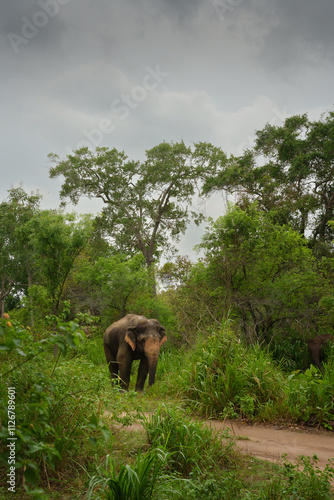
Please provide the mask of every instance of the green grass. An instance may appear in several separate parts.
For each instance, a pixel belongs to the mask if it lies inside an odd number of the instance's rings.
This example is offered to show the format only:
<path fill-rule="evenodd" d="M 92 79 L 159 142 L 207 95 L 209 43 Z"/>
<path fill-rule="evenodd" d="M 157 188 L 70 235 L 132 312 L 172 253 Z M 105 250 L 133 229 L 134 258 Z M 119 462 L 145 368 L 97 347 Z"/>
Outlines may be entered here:
<path fill-rule="evenodd" d="M 309 457 L 302 457 L 298 465 L 284 461 L 283 467 L 238 454 L 229 436 L 215 433 L 212 429 L 189 417 L 195 415 L 244 418 L 271 422 L 287 420 L 331 427 L 333 420 L 334 369 L 331 355 L 321 374 L 315 367 L 302 372 L 285 373 L 268 353 L 256 346 L 247 348 L 227 327 L 200 340 L 191 352 L 168 347 L 161 350 L 155 385 L 140 395 L 132 391 L 124 394 L 111 385 L 102 349 L 102 340 L 98 338 L 86 339 L 76 347 L 71 340 L 62 357 L 54 358 L 52 351 L 39 354 L 25 364 L 16 364 L 25 357 L 15 350 L 18 344 L 12 343 L 13 355 L 5 354 L 4 371 L 14 368 L 0 388 L 1 403 L 2 437 L 6 431 L 6 386 L 16 386 L 18 447 L 17 494 L 11 498 L 94 499 L 139 498 L 196 500 L 200 498 L 220 499 L 227 498 L 250 500 L 290 498 L 324 500 L 334 498 L 329 486 L 334 472 L 330 463 L 323 472 Z M 25 340 L 30 350 L 36 347 L 26 331 L 17 330 L 20 336 L 19 348 L 25 350 Z M 139 419 L 144 426 L 143 432 L 122 430 L 122 425 L 129 425 Z M 3 485 L 7 471 L 6 459 L 3 455 L 0 478 Z M 0 500 L 8 499 L 6 488 L 0 490 Z M 30 489 L 29 495 L 24 491 L 23 480 Z M 143 412 L 151 412 L 151 416 L 144 419 Z"/>
<path fill-rule="evenodd" d="M 89 483 L 89 487 L 87 495 L 88 500 L 95 497 L 94 492 L 96 488 L 102 489 L 107 500 L 148 500 L 152 499 L 154 490 L 160 472 L 166 461 L 167 455 L 160 450 L 154 449 L 142 455 L 140 451 L 133 466 L 121 464 L 118 472 L 114 459 L 107 455 L 105 469 L 97 468 L 98 475 L 92 476 Z"/>
<path fill-rule="evenodd" d="M 183 408 L 174 407 L 169 407 L 162 405 L 155 413 L 147 418 L 143 418 L 144 427 L 146 431 L 149 444 L 153 447 L 160 447 L 167 450 L 170 454 L 169 467 L 174 472 L 180 473 L 183 477 L 187 477 L 197 468 L 199 471 L 206 467 L 214 467 L 219 466 L 224 467 L 232 458 L 232 443 L 223 446 L 221 442 L 222 435 L 214 432 L 207 426 L 199 422 L 194 421 L 186 417 Z"/>
<path fill-rule="evenodd" d="M 245 418 L 252 421 L 301 423 L 305 425 L 326 427 L 330 429 L 334 428 L 334 356 L 329 357 L 322 373 L 313 366 L 306 370 L 287 373 L 281 364 L 274 361 L 271 354 L 257 345 L 247 346 L 237 338 L 235 334 L 226 327 L 204 338 L 200 337 L 195 347 L 187 353 L 175 353 L 174 368 L 169 372 L 162 370 L 162 380 L 160 386 L 160 394 L 177 396 L 194 411 L 205 417 L 226 418 Z M 166 363 L 162 358 L 162 364 Z"/>
<path fill-rule="evenodd" d="M 329 485 L 334 476 L 334 469 L 331 464 L 327 465 L 324 471 L 318 469 L 316 458 L 300 457 L 298 464 L 292 464 L 283 457 L 283 465 L 268 463 L 242 455 L 235 451 L 231 440 L 225 435 L 220 435 L 201 423 L 191 420 L 185 413 L 183 409 L 175 404 L 159 406 L 155 414 L 142 419 L 147 439 L 143 442 L 142 433 L 128 431 L 119 438 L 127 440 L 137 436 L 129 448 L 127 457 L 123 455 L 122 460 L 114 452 L 112 457 L 108 457 L 103 465 L 98 466 L 95 474 L 89 476 L 88 498 L 113 500 L 145 498 L 165 500 L 209 498 L 215 500 L 226 498 L 245 500 L 285 499 L 326 500 L 334 498 Z M 126 443 L 118 442 L 118 448 L 126 449 Z"/>

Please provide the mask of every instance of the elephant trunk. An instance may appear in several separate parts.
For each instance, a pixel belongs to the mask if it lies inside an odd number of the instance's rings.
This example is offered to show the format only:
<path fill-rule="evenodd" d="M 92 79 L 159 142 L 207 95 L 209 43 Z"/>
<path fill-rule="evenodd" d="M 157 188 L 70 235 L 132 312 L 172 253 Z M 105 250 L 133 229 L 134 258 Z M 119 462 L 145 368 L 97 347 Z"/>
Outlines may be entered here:
<path fill-rule="evenodd" d="M 148 387 L 154 384 L 157 366 L 159 356 L 160 348 L 160 343 L 159 339 L 152 338 L 146 341 L 145 348 L 145 354 L 148 361 L 148 372 L 149 376 Z"/>

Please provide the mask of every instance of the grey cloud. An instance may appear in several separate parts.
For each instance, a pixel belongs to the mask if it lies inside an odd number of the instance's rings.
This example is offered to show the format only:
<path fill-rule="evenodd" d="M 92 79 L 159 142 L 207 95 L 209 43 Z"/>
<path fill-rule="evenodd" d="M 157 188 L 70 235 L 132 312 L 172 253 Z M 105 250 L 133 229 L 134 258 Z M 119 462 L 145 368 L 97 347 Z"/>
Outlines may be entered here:
<path fill-rule="evenodd" d="M 259 53 L 259 59 L 261 63 L 273 71 L 282 69 L 299 68 L 308 65 L 316 65 L 327 60 L 333 61 L 334 53 L 334 40 L 332 22 L 334 15 L 334 3 L 330 0 L 323 0 L 316 2 L 309 0 L 303 0 L 303 2 L 295 2 L 288 0 L 274 0 L 267 2 L 256 0 L 249 5 L 256 11 L 258 16 L 262 17 L 263 25 L 267 24 L 270 28 L 264 37 L 264 44 Z"/>
<path fill-rule="evenodd" d="M 84 139 L 83 130 L 90 132 L 98 128 L 103 119 L 115 120 L 115 130 L 103 135 L 103 145 L 123 149 L 132 158 L 143 158 L 145 150 L 164 140 L 187 141 L 208 140 L 232 153 L 254 136 L 254 131 L 275 117 L 275 109 L 286 110 L 287 114 L 311 111 L 317 114 L 333 106 L 332 84 L 334 75 L 332 22 L 334 4 L 332 0 L 305 0 L 301 2 L 286 0 L 68 0 L 48 22 L 15 53 L 8 38 L 8 32 L 21 34 L 23 16 L 32 21 L 35 13 L 41 10 L 40 1 L 55 2 L 60 0 L 10 0 L 2 9 L 0 24 L 2 76 L 0 83 L 2 106 L 1 136 L 4 140 L 0 155 L 0 168 L 4 172 L 0 195 L 4 196 L 11 183 L 22 181 L 30 188 L 52 193 L 50 197 L 57 198 L 59 183 L 48 178 L 47 153 L 52 151 L 63 156 L 68 148 L 73 148 Z M 121 120 L 112 111 L 112 103 L 142 84 L 147 66 L 157 66 L 169 75 Z"/>

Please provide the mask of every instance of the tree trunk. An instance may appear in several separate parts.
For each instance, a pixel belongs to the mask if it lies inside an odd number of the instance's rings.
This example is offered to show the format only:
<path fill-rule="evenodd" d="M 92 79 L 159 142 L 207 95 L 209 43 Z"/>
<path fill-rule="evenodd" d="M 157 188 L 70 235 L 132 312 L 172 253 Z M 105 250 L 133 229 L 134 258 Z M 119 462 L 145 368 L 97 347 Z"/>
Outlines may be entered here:
<path fill-rule="evenodd" d="M 153 259 L 147 259 L 147 266 L 149 281 L 149 286 L 152 297 L 152 298 L 156 298 L 157 296 L 156 283 L 155 270 L 154 263 Z"/>

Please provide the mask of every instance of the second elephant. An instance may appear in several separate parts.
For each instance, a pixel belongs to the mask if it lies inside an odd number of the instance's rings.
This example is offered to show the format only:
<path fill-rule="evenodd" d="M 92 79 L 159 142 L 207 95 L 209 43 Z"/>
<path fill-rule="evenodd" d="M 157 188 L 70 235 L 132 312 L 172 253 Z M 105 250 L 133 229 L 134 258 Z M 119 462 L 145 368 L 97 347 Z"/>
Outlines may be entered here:
<path fill-rule="evenodd" d="M 323 351 L 323 347 L 329 342 L 333 342 L 334 340 L 334 339 L 333 335 L 327 334 L 323 334 L 309 340 L 308 343 L 308 349 L 312 360 L 315 365 L 321 370 L 321 364 Z"/>

